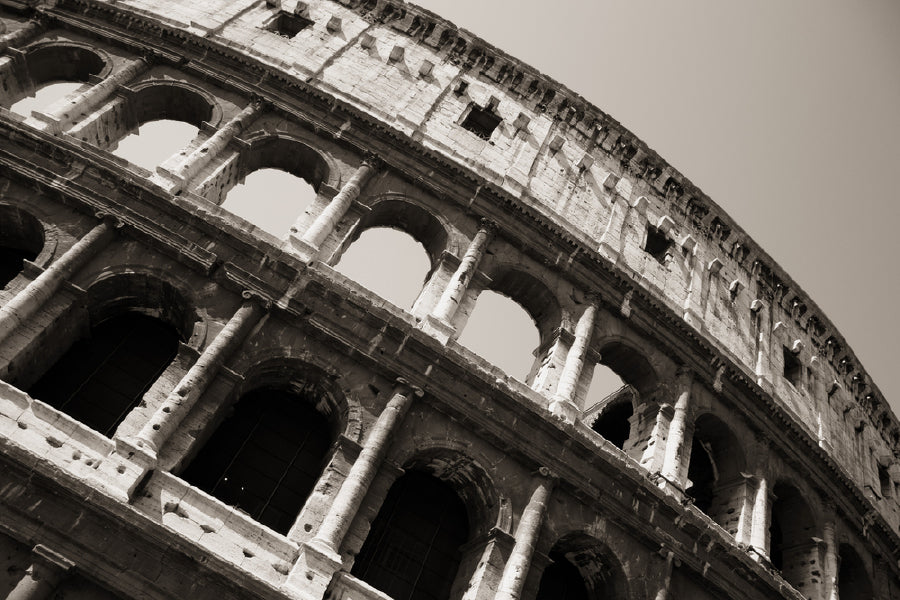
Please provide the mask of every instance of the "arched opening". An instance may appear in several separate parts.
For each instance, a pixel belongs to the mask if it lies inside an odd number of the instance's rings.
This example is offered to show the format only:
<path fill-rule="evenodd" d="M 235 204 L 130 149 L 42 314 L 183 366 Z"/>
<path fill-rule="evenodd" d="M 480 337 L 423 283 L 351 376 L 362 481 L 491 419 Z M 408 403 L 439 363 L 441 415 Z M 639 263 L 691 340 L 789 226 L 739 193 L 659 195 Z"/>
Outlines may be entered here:
<path fill-rule="evenodd" d="M 44 234 L 42 225 L 37 219 L 28 213 L 12 206 L 0 205 L 0 288 L 4 288 L 23 270 L 24 260 L 34 261 L 43 248 L 44 242 Z"/>
<path fill-rule="evenodd" d="M 641 353 L 618 341 L 608 341 L 599 346 L 600 362 L 594 365 L 594 370 L 584 403 L 586 407 L 585 416 L 593 419 L 592 428 L 621 449 L 625 449 L 627 440 L 631 437 L 631 421 L 635 408 L 643 401 L 647 401 L 655 392 L 658 382 L 658 378 L 651 364 Z"/>
<path fill-rule="evenodd" d="M 701 416 L 695 421 L 688 472 L 688 480 L 685 493 L 694 500 L 695 505 L 732 535 L 736 534 L 742 518 L 745 497 L 749 493 L 746 480 L 741 473 L 745 470 L 743 453 L 736 437 L 723 421 L 712 415 L 706 414 Z"/>
<path fill-rule="evenodd" d="M 124 136 L 110 147 L 113 154 L 149 170 L 153 170 L 159 163 L 188 145 L 196 136 L 204 122 L 211 121 L 215 108 L 204 95 L 188 86 L 156 83 L 142 87 L 129 97 L 130 117 L 130 127 L 134 132 Z"/>
<path fill-rule="evenodd" d="M 500 293 L 489 290 L 485 290 L 479 294 L 477 302 L 458 341 L 461 344 L 498 367 L 506 373 L 522 381 L 526 380 L 534 362 L 534 350 L 540 345 L 540 337 L 536 325 L 527 311 L 512 299 Z"/>
<path fill-rule="evenodd" d="M 314 201 L 322 183 L 327 180 L 329 173 L 328 165 L 320 154 L 304 144 L 297 141 L 276 136 L 252 140 L 249 149 L 242 154 L 238 178 L 243 180 L 227 191 L 222 207 L 254 224 L 261 229 L 279 237 L 286 235 L 297 219 Z"/>
<path fill-rule="evenodd" d="M 412 470 L 400 477 L 391 487 L 386 498 L 354 563 L 351 574 L 387 594 L 396 600 L 444 600 L 449 597 L 462 557 L 460 548 L 469 538 L 469 522 L 465 505 L 451 485 L 428 473 Z"/>
<path fill-rule="evenodd" d="M 622 450 L 630 435 L 630 420 L 634 412 L 630 394 L 625 398 L 608 404 L 594 421 L 591 428 L 618 448 Z"/>
<path fill-rule="evenodd" d="M 773 566 L 782 572 L 782 576 L 796 589 L 802 591 L 813 587 L 820 571 L 818 547 L 814 540 L 815 524 L 808 506 L 801 494 L 794 486 L 780 481 L 773 490 L 775 498 L 771 511 L 770 534 L 770 559 Z"/>
<path fill-rule="evenodd" d="M 437 259 L 446 248 L 447 234 L 441 222 L 428 211 L 405 200 L 390 198 L 376 203 L 360 222 L 348 248 L 341 254 L 336 269 L 400 308 L 411 308 L 421 292 L 423 286 L 437 263 Z"/>
<path fill-rule="evenodd" d="M 287 234 L 297 218 L 312 204 L 316 197 L 316 190 L 303 179 L 282 170 L 271 168 L 265 168 L 250 173 L 243 181 L 232 188 L 221 206 L 230 212 L 252 223 L 262 230 L 281 238 Z"/>
<path fill-rule="evenodd" d="M 43 44 L 29 50 L 24 57 L 27 75 L 18 78 L 23 87 L 10 92 L 8 99 L 11 111 L 24 116 L 29 116 L 33 110 L 41 110 L 72 92 L 85 83 L 89 82 L 92 76 L 99 76 L 106 68 L 106 61 L 96 52 L 83 46 L 64 44 Z"/>
<path fill-rule="evenodd" d="M 580 533 L 574 533 L 562 537 L 551 549 L 548 555 L 551 561 L 542 574 L 536 600 L 602 600 L 610 598 L 626 600 L 629 596 L 627 589 L 627 580 L 621 564 L 608 547 L 593 537 Z"/>
<path fill-rule="evenodd" d="M 430 271 L 430 263 L 422 245 L 411 236 L 401 231 L 384 227 L 367 229 L 346 251 L 335 269 L 400 308 L 408 309 L 412 307 L 418 297 Z"/>
<path fill-rule="evenodd" d="M 216 429 L 181 475 L 184 480 L 221 500 L 242 510 L 261 523 L 285 535 L 289 531 L 317 481 L 327 461 L 333 436 L 333 428 L 325 409 L 322 392 L 315 384 L 298 387 L 284 388 L 262 387 L 241 396 L 231 412 Z"/>
<path fill-rule="evenodd" d="M 848 544 L 841 544 L 839 548 L 839 558 L 840 564 L 838 576 L 838 597 L 842 600 L 872 600 L 874 596 L 872 583 L 867 568 L 857 552 Z"/>
<path fill-rule="evenodd" d="M 128 311 L 107 319 L 92 327 L 88 338 L 78 341 L 27 391 L 30 395 L 47 403 L 106 436 L 111 436 L 128 413 L 138 405 L 144 394 L 168 366 L 178 352 L 179 332 L 170 324 L 138 312 Z"/>
<path fill-rule="evenodd" d="M 179 150 L 187 146 L 198 134 L 199 128 L 191 124 L 176 120 L 168 119 L 159 119 L 145 122 L 138 127 L 136 131 L 122 138 L 114 150 L 112 154 L 142 168 L 152 171 L 161 163 Z"/>

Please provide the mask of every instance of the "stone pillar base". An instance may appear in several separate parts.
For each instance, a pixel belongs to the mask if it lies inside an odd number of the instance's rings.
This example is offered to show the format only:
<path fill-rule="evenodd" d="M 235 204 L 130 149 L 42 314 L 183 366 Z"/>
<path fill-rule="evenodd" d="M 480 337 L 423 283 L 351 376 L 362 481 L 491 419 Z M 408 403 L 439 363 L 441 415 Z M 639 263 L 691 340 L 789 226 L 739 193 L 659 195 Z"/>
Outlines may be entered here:
<path fill-rule="evenodd" d="M 446 345 L 450 339 L 456 332 L 455 328 L 447 322 L 440 319 L 429 314 L 420 322 L 419 327 L 421 330 L 440 341 L 442 345 Z"/>
<path fill-rule="evenodd" d="M 315 259 L 320 249 L 306 242 L 298 236 L 291 234 L 285 244 L 285 246 L 289 252 L 301 258 L 302 261 L 309 262 Z"/>
<path fill-rule="evenodd" d="M 315 546 L 313 541 L 301 543 L 299 555 L 284 585 L 289 589 L 293 596 L 305 600 L 322 600 L 326 591 L 329 586 L 334 575 L 342 566 L 341 557 L 328 549 Z"/>

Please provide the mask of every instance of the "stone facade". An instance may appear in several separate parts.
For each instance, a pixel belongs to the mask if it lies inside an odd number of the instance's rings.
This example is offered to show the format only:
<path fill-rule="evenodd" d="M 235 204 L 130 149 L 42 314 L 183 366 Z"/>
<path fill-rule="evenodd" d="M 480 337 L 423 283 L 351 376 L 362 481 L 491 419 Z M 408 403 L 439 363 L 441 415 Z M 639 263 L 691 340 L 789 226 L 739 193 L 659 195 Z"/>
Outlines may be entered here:
<path fill-rule="evenodd" d="M 555 82 L 425 10 L 386 0 L 208 0 L 61 0 L 45 3 L 0 0 L 0 247 L 31 253 L 0 294 L 0 379 L 0 593 L 13 598 L 282 598 L 352 600 L 387 598 L 360 570 L 383 505 L 416 473 L 461 502 L 464 539 L 446 584 L 451 599 L 548 598 L 552 577 L 580 581 L 585 597 L 630 599 L 900 598 L 900 424 L 839 333 L 792 279 L 711 200 L 613 119 Z M 316 419 L 327 446 L 310 489 L 283 527 L 246 509 L 244 496 L 201 490 L 199 461 L 245 398 L 264 390 L 289 392 Z M 173 354 L 106 434 L 25 391 L 63 385 L 44 376 L 106 321 L 136 314 L 164 324 L 177 338 Z M 432 266 L 414 307 L 402 311 L 332 268 L 365 228 L 401 228 L 422 243 Z M 524 382 L 511 377 L 456 342 L 483 290 L 506 294 L 527 310 L 541 334 L 534 365 Z M 264 166 L 286 170 L 312 184 L 317 197 L 281 240 L 220 207 L 228 191 Z M 142 123 L 163 118 L 187 121 L 200 129 L 195 139 L 150 172 L 109 153 Z M 22 117 L 8 108 L 41 86 L 62 79 L 83 85 L 47 108 Z M 615 370 L 629 386 L 593 407 L 584 400 L 597 363 Z M 99 411 L 108 397 L 94 393 L 85 406 Z"/>

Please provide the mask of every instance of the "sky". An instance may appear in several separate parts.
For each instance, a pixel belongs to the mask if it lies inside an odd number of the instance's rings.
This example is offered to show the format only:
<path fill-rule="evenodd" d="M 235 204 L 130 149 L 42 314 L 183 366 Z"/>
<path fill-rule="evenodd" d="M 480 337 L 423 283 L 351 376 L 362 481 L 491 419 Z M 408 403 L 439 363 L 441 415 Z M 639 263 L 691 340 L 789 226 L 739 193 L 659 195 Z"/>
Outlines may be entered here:
<path fill-rule="evenodd" d="M 900 218 L 900 2 L 889 0 L 843 1 L 825 0 L 757 1 L 687 0 L 656 2 L 637 0 L 560 0 L 550 3 L 533 0 L 421 0 L 415 3 L 448 19 L 571 88 L 628 128 L 716 202 L 798 283 L 839 330 L 893 408 L 900 414 L 900 371 L 897 367 L 900 319 L 893 311 L 900 292 Z"/>

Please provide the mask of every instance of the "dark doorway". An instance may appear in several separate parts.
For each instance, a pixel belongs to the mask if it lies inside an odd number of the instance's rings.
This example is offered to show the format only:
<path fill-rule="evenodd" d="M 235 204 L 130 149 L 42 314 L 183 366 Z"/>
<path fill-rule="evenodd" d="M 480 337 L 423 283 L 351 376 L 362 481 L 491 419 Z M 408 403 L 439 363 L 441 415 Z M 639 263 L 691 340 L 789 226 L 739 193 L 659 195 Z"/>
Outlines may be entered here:
<path fill-rule="evenodd" d="M 28 391 L 31 396 L 40 399 L 106 436 L 111 436 L 128 413 L 139 404 L 144 394 L 168 366 L 177 353 L 179 337 L 175 328 L 164 322 L 140 313 L 127 312 L 106 320 L 91 329 L 90 336 L 75 343 Z"/>
<path fill-rule="evenodd" d="M 426 473 L 413 471 L 399 478 L 392 486 L 372 526 L 369 534 L 355 562 L 351 573 L 397 600 L 445 600 L 449 596 L 461 559 L 460 546 L 467 541 L 469 526 L 466 508 L 453 488 L 448 484 Z"/>

